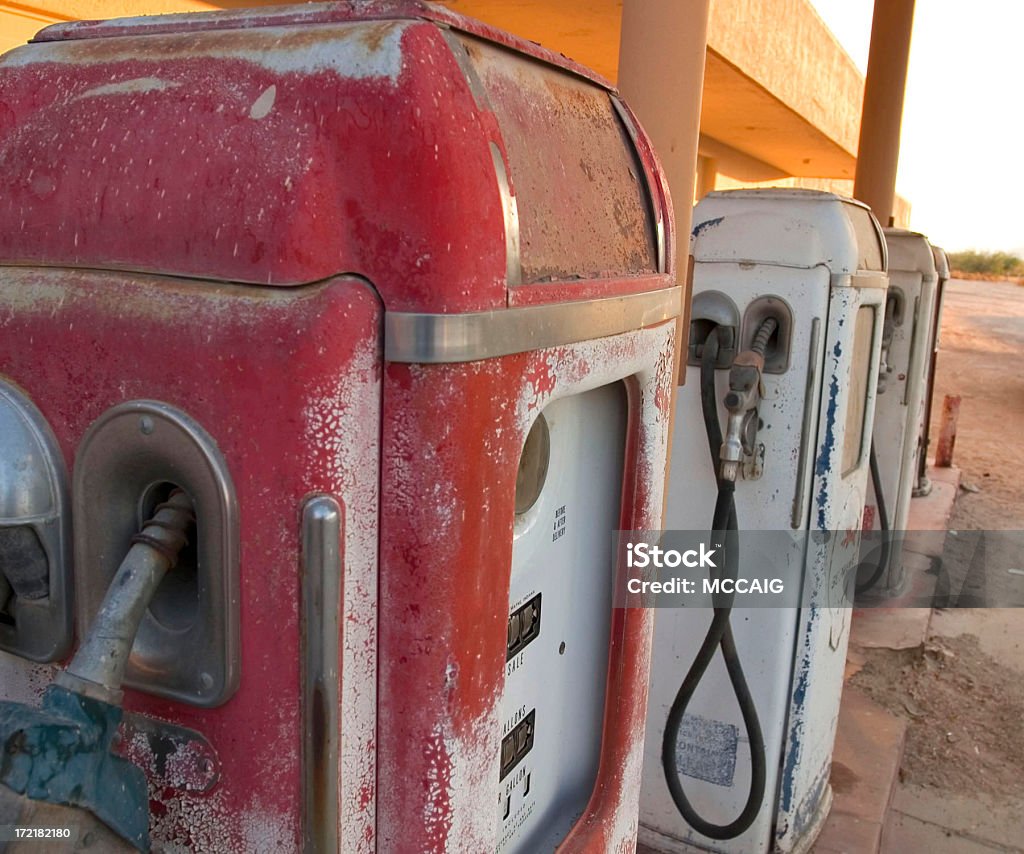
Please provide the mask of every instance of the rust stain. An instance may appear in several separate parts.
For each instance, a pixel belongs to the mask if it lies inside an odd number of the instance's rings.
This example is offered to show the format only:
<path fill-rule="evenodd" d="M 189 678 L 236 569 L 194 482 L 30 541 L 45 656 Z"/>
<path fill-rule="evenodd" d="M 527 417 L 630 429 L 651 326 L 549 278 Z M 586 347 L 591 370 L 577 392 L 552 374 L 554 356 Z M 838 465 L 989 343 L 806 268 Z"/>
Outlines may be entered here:
<path fill-rule="evenodd" d="M 380 22 L 359 27 L 358 33 L 358 37 L 362 44 L 371 52 L 375 52 L 379 50 L 383 41 L 394 29 L 394 22 Z"/>
<path fill-rule="evenodd" d="M 648 188 L 642 164 L 615 111 L 607 93 L 577 79 L 561 75 L 537 63 L 513 61 L 484 45 L 470 52 L 470 60 L 488 96 L 501 133 L 518 209 L 522 281 L 532 283 L 650 273 L 657 271 L 657 252 L 651 198 L 657 198 L 653 188 Z M 537 145 L 537 127 L 558 128 L 559 134 L 545 134 L 543 145 Z M 583 220 L 578 212 L 587 211 Z"/>
<path fill-rule="evenodd" d="M 250 53 L 255 58 L 261 55 L 308 51 L 321 46 L 357 39 L 372 52 L 376 51 L 387 34 L 402 23 L 392 21 L 365 25 L 353 23 L 314 27 L 231 29 L 201 31 L 189 36 L 192 46 L 190 58 L 210 54 L 215 55 L 223 53 L 238 54 Z M 42 62 L 50 54 L 66 62 L 82 63 L 144 60 L 152 62 L 182 59 L 182 37 L 186 33 L 135 34 L 128 30 L 118 38 L 94 38 L 40 43 L 34 46 Z M 135 39 L 145 38 L 144 45 Z"/>

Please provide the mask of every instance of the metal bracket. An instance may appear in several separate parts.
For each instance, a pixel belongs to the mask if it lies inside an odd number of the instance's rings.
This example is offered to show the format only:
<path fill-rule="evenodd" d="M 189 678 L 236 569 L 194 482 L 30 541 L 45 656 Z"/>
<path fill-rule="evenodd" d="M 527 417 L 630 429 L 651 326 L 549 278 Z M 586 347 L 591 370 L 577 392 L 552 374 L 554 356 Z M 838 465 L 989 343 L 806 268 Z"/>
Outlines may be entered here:
<path fill-rule="evenodd" d="M 716 369 L 726 369 L 730 367 L 737 353 L 740 324 L 740 313 L 734 301 L 727 295 L 719 291 L 709 290 L 695 294 L 692 299 L 690 317 L 690 331 L 688 347 L 688 364 L 694 366 L 701 365 L 704 343 L 712 328 L 718 327 L 719 352 L 716 364 Z"/>
<path fill-rule="evenodd" d="M 204 793 L 210 791 L 220 779 L 221 763 L 214 749 L 202 734 L 196 731 L 135 713 L 125 713 L 121 725 L 121 741 L 117 752 L 143 769 L 150 784 L 158 787 L 184 792 Z"/>
<path fill-rule="evenodd" d="M 224 460 L 211 437 L 190 416 L 167 404 L 154 401 L 133 401 L 113 407 L 94 422 L 81 442 L 74 468 L 75 563 L 79 636 L 83 638 L 134 535 L 150 509 L 144 505 L 165 483 L 183 488 L 192 499 L 197 519 L 197 542 L 193 556 L 185 559 L 162 581 L 139 628 L 126 671 L 125 686 L 205 708 L 220 705 L 232 696 L 239 682 L 238 513 L 234 488 Z"/>
<path fill-rule="evenodd" d="M 765 351 L 763 374 L 784 374 L 789 369 L 793 322 L 793 312 L 785 300 L 777 296 L 765 295 L 750 302 L 744 311 L 741 336 L 740 351 L 749 348 L 762 324 L 766 319 L 775 318 L 778 323 L 778 329 L 771 339 L 776 343 Z"/>

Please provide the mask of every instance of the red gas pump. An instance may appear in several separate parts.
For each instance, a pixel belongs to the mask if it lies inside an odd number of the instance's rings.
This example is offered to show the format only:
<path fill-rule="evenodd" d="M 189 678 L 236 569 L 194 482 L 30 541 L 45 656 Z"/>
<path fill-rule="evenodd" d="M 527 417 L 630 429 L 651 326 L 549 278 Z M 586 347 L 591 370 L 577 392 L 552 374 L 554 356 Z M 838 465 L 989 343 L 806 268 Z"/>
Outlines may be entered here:
<path fill-rule="evenodd" d="M 648 141 L 608 84 L 564 58 L 441 9 L 417 2 L 365 2 L 58 25 L 0 60 L 0 421 L 24 439 L 0 446 L 0 468 L 53 490 L 49 516 L 4 514 L 0 526 L 37 548 L 0 592 L 1 699 L 34 704 L 68 652 L 81 648 L 127 552 L 179 488 L 193 507 L 196 527 L 142 613 L 125 671 L 120 753 L 146 774 L 150 840 L 197 851 L 617 851 L 635 841 L 651 629 L 650 611 L 613 609 L 613 530 L 659 527 L 679 290 L 673 286 L 670 200 Z M 73 556 L 52 544 L 73 527 Z M 78 642 L 69 634 L 72 589 Z M 44 604 L 56 617 L 31 619 Z"/>

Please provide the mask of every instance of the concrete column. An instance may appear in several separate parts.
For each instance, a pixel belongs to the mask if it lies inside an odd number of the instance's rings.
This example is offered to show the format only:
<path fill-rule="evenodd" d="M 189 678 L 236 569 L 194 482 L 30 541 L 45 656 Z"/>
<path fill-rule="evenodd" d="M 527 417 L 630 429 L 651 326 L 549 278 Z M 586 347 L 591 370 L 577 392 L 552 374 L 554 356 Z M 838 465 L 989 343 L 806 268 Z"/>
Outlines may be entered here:
<path fill-rule="evenodd" d="M 674 204 L 677 230 L 676 273 L 682 277 L 687 269 L 688 250 L 696 174 L 700 111 L 704 72 L 709 0 L 623 0 L 618 87 L 651 138 L 664 168 Z"/>
<path fill-rule="evenodd" d="M 696 187 L 694 201 L 695 203 L 709 193 L 715 190 L 718 171 L 718 165 L 715 158 L 704 156 L 698 156 Z"/>
<path fill-rule="evenodd" d="M 690 306 L 691 274 L 689 243 L 696 178 L 700 114 L 706 51 L 709 0 L 623 0 L 618 80 L 619 90 L 636 114 L 651 139 L 663 166 L 673 203 L 676 228 L 675 265 L 677 280 L 683 287 L 683 312 L 677 324 L 675 359 L 678 386 L 686 380 L 686 364 L 681 354 L 686 353 Z M 671 453 L 677 385 L 673 384 L 668 446 Z M 667 477 L 670 458 L 666 463 Z"/>
<path fill-rule="evenodd" d="M 869 205 L 882 225 L 888 225 L 892 216 L 900 141 L 900 133 L 914 10 L 914 0 L 875 0 L 869 56 L 863 104 L 854 189 L 854 196 Z"/>

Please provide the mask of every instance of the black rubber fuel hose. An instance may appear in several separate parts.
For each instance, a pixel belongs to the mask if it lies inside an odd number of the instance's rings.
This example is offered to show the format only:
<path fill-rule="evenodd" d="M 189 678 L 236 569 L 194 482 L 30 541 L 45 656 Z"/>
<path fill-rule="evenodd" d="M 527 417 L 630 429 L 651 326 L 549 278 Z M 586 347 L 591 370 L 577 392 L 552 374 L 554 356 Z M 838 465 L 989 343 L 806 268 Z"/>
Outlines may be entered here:
<path fill-rule="evenodd" d="M 878 561 L 871 576 L 864 582 L 856 586 L 856 594 L 862 594 L 872 589 L 882 577 L 888 567 L 890 556 L 890 528 L 888 514 L 881 486 L 880 476 L 875 447 L 873 441 L 870 448 L 869 461 L 870 474 L 875 495 L 881 534 L 881 543 Z"/>
<path fill-rule="evenodd" d="M 701 835 L 717 840 L 730 839 L 740 835 L 750 827 L 760 811 L 764 796 L 766 780 L 766 760 L 764 740 L 755 705 L 745 678 L 730 625 L 733 598 L 732 594 L 716 597 L 711 625 L 692 664 L 677 693 L 668 715 L 662 747 L 662 763 L 667 785 L 676 807 L 686 822 Z M 677 754 L 678 739 L 685 711 L 719 646 L 739 706 L 748 737 L 751 757 L 751 781 L 747 801 L 739 816 L 728 824 L 720 825 L 708 821 L 693 808 L 683 788 Z M 702 409 L 713 468 L 718 471 L 722 437 L 717 408 L 715 369 L 719 348 L 717 330 L 712 330 L 705 342 L 701 365 L 700 385 Z M 718 477 L 718 491 L 712 527 L 713 533 L 724 546 L 722 577 L 736 580 L 739 569 L 737 533 L 738 528 L 734 497 L 735 483 Z"/>
<path fill-rule="evenodd" d="M 762 322 L 751 346 L 751 350 L 763 357 L 766 351 L 768 343 L 778 327 L 778 321 L 774 318 L 769 317 Z"/>

